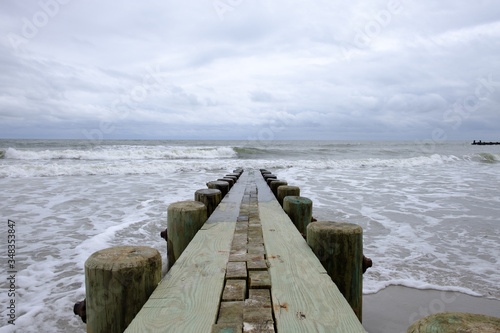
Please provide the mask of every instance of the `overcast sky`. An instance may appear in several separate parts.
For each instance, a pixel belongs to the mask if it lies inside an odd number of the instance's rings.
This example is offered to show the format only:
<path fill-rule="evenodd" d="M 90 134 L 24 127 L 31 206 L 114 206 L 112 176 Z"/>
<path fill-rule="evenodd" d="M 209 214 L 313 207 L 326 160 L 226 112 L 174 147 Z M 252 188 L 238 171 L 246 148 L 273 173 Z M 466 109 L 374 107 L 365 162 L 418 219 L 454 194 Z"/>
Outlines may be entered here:
<path fill-rule="evenodd" d="M 205 139 L 318 139 L 351 140 L 376 139 L 431 140 L 464 139 L 500 140 L 500 2 L 496 0 L 402 0 L 364 1 L 310 0 L 185 0 L 181 1 L 1 0 L 0 5 L 0 138 Z"/>

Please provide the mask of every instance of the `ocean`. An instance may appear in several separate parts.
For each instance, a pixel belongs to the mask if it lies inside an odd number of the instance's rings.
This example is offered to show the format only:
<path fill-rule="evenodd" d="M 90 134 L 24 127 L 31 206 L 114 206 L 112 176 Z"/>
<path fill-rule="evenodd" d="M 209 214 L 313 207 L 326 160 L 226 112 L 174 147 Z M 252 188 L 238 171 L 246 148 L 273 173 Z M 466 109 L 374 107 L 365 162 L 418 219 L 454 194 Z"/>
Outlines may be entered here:
<path fill-rule="evenodd" d="M 192 199 L 196 190 L 204 188 L 207 181 L 215 180 L 237 168 L 266 168 L 290 184 L 301 187 L 301 195 L 313 200 L 313 215 L 316 219 L 357 223 L 364 229 L 364 254 L 373 260 L 373 266 L 364 274 L 364 294 L 375 293 L 391 285 L 454 291 L 500 300 L 500 146 L 472 146 L 470 142 L 450 141 L 424 143 L 405 141 L 157 141 L 108 140 L 96 142 L 87 140 L 5 140 L 0 140 L 0 212 L 2 224 L 0 296 L 1 304 L 8 304 L 15 299 L 15 327 L 18 332 L 85 332 L 85 325 L 72 313 L 74 303 L 84 299 L 84 262 L 95 251 L 117 245 L 145 245 L 158 249 L 166 262 L 166 242 L 160 238 L 160 231 L 166 228 L 167 208 L 170 203 Z M 10 310 L 3 306 L 0 315 L 0 332 L 13 332 L 13 326 L 8 324 Z M 10 259 L 7 243 L 15 238 Z M 10 287 L 13 274 L 16 288 Z"/>

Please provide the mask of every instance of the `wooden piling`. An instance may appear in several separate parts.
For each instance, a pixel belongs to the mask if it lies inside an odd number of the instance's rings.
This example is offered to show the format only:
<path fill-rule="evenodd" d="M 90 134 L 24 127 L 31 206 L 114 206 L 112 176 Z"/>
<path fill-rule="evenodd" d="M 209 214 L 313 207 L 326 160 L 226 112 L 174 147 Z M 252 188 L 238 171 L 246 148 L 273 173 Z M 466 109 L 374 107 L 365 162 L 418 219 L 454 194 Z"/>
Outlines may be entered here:
<path fill-rule="evenodd" d="M 283 201 L 286 196 L 300 196 L 300 188 L 295 186 L 283 185 L 278 187 L 277 194 L 277 199 L 281 206 L 283 206 Z"/>
<path fill-rule="evenodd" d="M 278 187 L 283 185 L 287 185 L 289 184 L 285 181 L 279 180 L 272 180 L 269 184 L 269 186 L 271 190 L 275 196 L 276 198 L 277 196 L 277 191 Z"/>
<path fill-rule="evenodd" d="M 277 176 L 272 174 L 264 174 L 263 177 L 267 184 L 267 180 L 271 178 L 273 179 L 277 179 Z"/>
<path fill-rule="evenodd" d="M 222 195 L 220 190 L 216 189 L 200 189 L 195 192 L 194 199 L 196 201 L 202 202 L 207 208 L 207 218 L 209 217 L 216 208 L 221 201 L 222 199 Z"/>
<path fill-rule="evenodd" d="M 407 333 L 441 332 L 463 332 L 472 333 L 495 332 L 500 332 L 500 318 L 477 314 L 453 312 L 443 312 L 424 317 L 414 323 L 408 328 Z"/>
<path fill-rule="evenodd" d="M 196 201 L 182 201 L 173 203 L 167 208 L 167 249 L 169 270 L 180 256 L 189 243 L 203 225 L 207 219 L 207 209 L 204 203 Z M 228 183 L 224 182 L 227 188 Z"/>
<path fill-rule="evenodd" d="M 226 181 L 211 181 L 206 184 L 209 189 L 219 189 L 221 192 L 223 197 L 228 193 L 229 189 L 229 183 Z"/>
<path fill-rule="evenodd" d="M 229 173 L 231 174 L 227 174 L 226 177 L 229 176 L 234 176 L 238 179 L 240 177 L 240 173 Z"/>
<path fill-rule="evenodd" d="M 363 252 L 363 239 L 362 228 L 356 224 L 324 221 L 310 223 L 307 228 L 307 242 L 343 295 L 351 306 L 360 321 L 362 320 L 362 274 Z"/>
<path fill-rule="evenodd" d="M 236 183 L 238 179 L 238 177 L 232 174 L 229 174 L 223 177 L 226 178 L 233 179 L 234 181 L 234 183 Z"/>
<path fill-rule="evenodd" d="M 312 217 L 312 201 L 306 197 L 294 196 L 288 196 L 283 199 L 283 209 L 287 214 L 298 229 L 301 234 L 306 234 L 307 230 L 307 226 L 311 223 Z"/>
<path fill-rule="evenodd" d="M 266 182 L 269 187 L 271 187 L 271 183 L 274 181 L 278 181 L 280 179 L 274 178 L 268 178 L 267 177 Z"/>
<path fill-rule="evenodd" d="M 226 177 L 218 179 L 216 180 L 219 181 L 225 181 L 229 183 L 229 190 L 231 189 L 235 182 L 236 181 L 232 178 L 224 178 Z"/>
<path fill-rule="evenodd" d="M 119 246 L 97 251 L 90 256 L 85 263 L 86 308 L 87 318 L 87 333 L 120 333 L 124 331 L 142 307 L 161 280 L 161 256 L 159 252 L 152 248 L 141 246 Z"/>
<path fill-rule="evenodd" d="M 258 172 L 245 170 L 240 179 L 234 186 L 230 196 L 226 197 L 192 240 L 174 267 L 158 286 L 151 297 L 126 330 L 127 333 L 194 332 L 343 332 L 360 333 L 365 331 L 349 305 L 319 261 L 280 206 Z M 231 289 L 240 291 L 234 297 L 229 293 Z"/>

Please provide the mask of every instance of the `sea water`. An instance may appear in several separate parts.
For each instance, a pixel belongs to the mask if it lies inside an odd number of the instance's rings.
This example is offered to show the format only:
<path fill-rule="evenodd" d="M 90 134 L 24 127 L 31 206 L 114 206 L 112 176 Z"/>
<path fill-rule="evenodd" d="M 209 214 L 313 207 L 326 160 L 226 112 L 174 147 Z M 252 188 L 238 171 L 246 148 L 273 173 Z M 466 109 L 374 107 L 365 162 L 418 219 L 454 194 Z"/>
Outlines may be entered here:
<path fill-rule="evenodd" d="M 166 228 L 166 213 L 169 203 L 192 199 L 196 190 L 204 188 L 207 181 L 215 180 L 237 168 L 266 168 L 290 184 L 301 187 L 301 195 L 313 200 L 313 216 L 319 220 L 343 221 L 359 224 L 364 229 L 364 253 L 375 263 L 364 275 L 364 293 L 374 293 L 390 285 L 460 291 L 472 295 L 500 299 L 500 231 L 500 146 L 473 146 L 468 142 L 444 142 L 423 144 L 416 142 L 272 141 L 116 141 L 40 140 L 0 140 L 0 183 L 1 259 L 0 298 L 2 305 L 15 301 L 15 329 L 19 332 L 85 332 L 85 326 L 72 312 L 73 304 L 85 298 L 84 262 L 95 251 L 117 245 L 144 245 L 158 249 L 166 261 L 166 243 L 159 234 Z M 15 230 L 15 263 L 12 268 L 8 262 L 9 219 Z M 3 306 L 0 315 L 0 332 L 12 332 L 14 327 L 8 323 L 10 310 Z M 15 296 L 10 293 L 9 271 L 13 270 L 15 277 Z"/>

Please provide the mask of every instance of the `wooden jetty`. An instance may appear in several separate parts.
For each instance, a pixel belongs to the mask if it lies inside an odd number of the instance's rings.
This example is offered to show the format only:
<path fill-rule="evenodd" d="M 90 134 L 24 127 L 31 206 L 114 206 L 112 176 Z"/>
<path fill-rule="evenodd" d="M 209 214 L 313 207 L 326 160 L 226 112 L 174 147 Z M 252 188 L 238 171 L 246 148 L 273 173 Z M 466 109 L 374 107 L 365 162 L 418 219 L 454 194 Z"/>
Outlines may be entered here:
<path fill-rule="evenodd" d="M 479 141 L 475 141 L 475 140 L 470 144 L 473 145 L 500 145 L 500 142 L 482 142 L 481 140 Z"/>
<path fill-rule="evenodd" d="M 283 210 L 258 170 L 245 170 L 190 242 L 125 331 L 129 333 L 160 332 L 365 332 L 355 313 L 293 223 Z"/>

